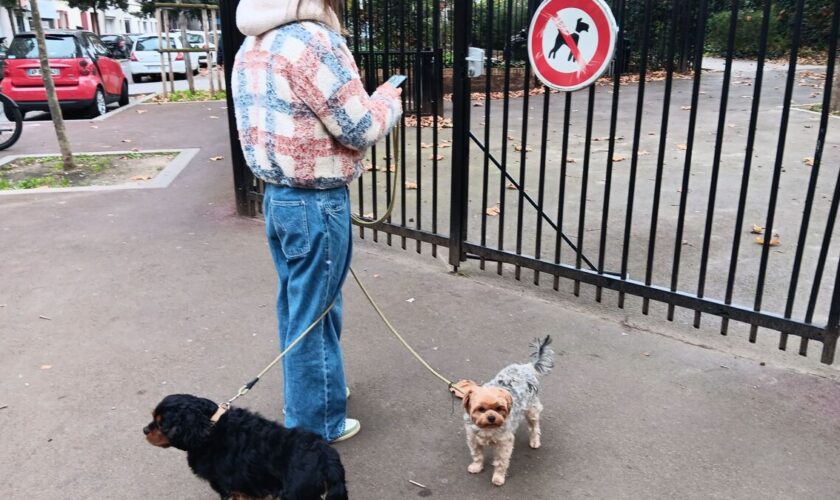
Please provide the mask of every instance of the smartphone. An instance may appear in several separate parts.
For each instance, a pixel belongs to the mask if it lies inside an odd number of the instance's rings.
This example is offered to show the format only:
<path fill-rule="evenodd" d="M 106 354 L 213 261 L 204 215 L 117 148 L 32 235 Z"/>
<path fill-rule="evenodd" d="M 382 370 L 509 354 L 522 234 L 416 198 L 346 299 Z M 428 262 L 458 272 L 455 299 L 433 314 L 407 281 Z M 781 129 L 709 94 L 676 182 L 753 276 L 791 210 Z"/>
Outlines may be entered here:
<path fill-rule="evenodd" d="M 387 83 L 389 83 L 398 88 L 402 85 L 407 78 L 406 76 L 402 75 L 394 75 L 388 79 Z"/>

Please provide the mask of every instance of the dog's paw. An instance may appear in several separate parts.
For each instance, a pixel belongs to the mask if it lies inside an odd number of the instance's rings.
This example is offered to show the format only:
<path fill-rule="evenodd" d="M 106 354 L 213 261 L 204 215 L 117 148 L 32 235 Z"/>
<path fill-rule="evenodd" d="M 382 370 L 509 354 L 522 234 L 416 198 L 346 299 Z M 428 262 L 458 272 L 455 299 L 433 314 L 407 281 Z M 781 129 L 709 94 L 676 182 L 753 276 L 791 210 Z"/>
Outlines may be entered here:
<path fill-rule="evenodd" d="M 477 474 L 483 471 L 484 465 L 483 463 L 473 462 L 468 467 L 468 472 L 472 474 Z"/>
<path fill-rule="evenodd" d="M 541 444 L 539 436 L 535 436 L 537 437 L 531 437 L 529 443 L 530 448 L 535 449 L 536 449 L 540 448 Z"/>
<path fill-rule="evenodd" d="M 502 486 L 505 482 L 505 474 L 496 472 L 493 476 L 492 479 L 492 483 L 496 486 Z"/>

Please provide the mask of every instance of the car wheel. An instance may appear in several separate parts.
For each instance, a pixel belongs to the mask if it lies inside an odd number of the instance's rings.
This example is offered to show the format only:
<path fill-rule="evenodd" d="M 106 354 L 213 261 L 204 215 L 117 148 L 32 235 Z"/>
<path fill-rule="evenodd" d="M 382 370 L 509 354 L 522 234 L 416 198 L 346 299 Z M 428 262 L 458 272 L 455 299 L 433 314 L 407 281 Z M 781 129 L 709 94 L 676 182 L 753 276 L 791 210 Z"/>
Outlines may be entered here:
<path fill-rule="evenodd" d="M 120 107 L 125 106 L 129 104 L 129 93 L 128 84 L 127 80 L 124 80 L 123 83 L 119 101 L 118 103 Z"/>
<path fill-rule="evenodd" d="M 141 83 L 142 79 L 142 75 L 140 75 L 132 74 L 132 79 L 133 83 L 137 83 L 135 84 Z"/>
<path fill-rule="evenodd" d="M 103 115 L 107 110 L 107 105 L 106 98 L 104 92 L 101 87 L 97 87 L 95 96 L 93 101 L 88 111 L 89 118 L 94 118 Z"/>

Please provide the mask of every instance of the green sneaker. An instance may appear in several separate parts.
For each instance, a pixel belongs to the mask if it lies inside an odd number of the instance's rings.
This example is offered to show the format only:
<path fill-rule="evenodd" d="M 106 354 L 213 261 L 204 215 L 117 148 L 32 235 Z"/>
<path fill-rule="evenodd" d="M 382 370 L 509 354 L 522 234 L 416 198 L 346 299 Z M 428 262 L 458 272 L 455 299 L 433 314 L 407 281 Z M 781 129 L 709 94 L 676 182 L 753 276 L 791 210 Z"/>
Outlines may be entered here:
<path fill-rule="evenodd" d="M 345 428 L 342 434 L 337 438 L 332 441 L 332 443 L 336 443 L 344 441 L 349 439 L 358 434 L 361 428 L 359 420 L 349 418 L 345 418 Z"/>

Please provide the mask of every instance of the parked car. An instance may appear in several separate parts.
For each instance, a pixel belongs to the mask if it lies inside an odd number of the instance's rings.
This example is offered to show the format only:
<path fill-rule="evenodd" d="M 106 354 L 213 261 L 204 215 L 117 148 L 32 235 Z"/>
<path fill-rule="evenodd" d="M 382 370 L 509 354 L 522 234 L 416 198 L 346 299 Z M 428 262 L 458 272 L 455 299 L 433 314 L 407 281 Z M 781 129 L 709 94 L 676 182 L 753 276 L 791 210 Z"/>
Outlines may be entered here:
<path fill-rule="evenodd" d="M 215 51 L 217 35 L 212 32 L 208 32 L 207 37 L 205 37 L 205 33 L 202 31 L 189 30 L 186 32 L 187 36 L 187 42 L 190 47 L 197 48 L 203 48 L 213 50 Z M 198 53 L 198 62 L 200 66 L 207 66 L 207 53 Z"/>
<path fill-rule="evenodd" d="M 136 40 L 130 55 L 129 64 L 133 82 L 139 84 L 143 76 L 160 77 L 161 63 L 159 48 L 159 39 L 157 35 L 141 35 Z M 186 78 L 185 53 L 172 54 L 172 71 L 176 78 Z M 180 36 L 169 35 L 170 48 L 184 48 Z M 198 72 L 198 53 L 189 53 L 193 74 Z M 161 40 L 166 49 L 166 35 Z"/>
<path fill-rule="evenodd" d="M 106 113 L 108 103 L 117 102 L 121 106 L 129 103 L 128 83 L 119 62 L 110 57 L 110 52 L 93 32 L 81 30 L 48 30 L 45 35 L 49 63 L 60 105 L 63 111 L 86 110 L 91 117 Z M 22 33 L 15 35 L 8 49 L 3 81 L 0 87 L 3 93 L 16 101 L 22 113 L 34 110 L 48 111 L 48 104 L 39 61 L 35 33 Z"/>
<path fill-rule="evenodd" d="M 111 51 L 115 58 L 122 59 L 127 59 L 130 54 L 132 42 L 126 35 L 107 34 L 105 35 L 101 35 L 100 38 L 105 46 Z"/>

